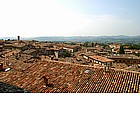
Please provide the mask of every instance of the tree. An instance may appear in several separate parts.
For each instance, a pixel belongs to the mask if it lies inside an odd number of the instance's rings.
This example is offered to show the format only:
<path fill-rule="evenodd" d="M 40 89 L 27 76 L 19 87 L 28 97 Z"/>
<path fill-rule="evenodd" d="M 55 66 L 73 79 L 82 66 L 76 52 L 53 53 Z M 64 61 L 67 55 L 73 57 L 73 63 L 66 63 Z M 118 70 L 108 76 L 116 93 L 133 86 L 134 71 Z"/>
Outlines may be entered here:
<path fill-rule="evenodd" d="M 65 58 L 66 57 L 71 57 L 71 52 L 70 52 L 67 50 L 63 51 L 65 52 L 61 52 L 61 57 Z"/>
<path fill-rule="evenodd" d="M 140 48 L 140 44 L 132 44 L 134 45 L 130 45 L 129 48 L 130 49 L 134 49 L 139 50 Z"/>
<path fill-rule="evenodd" d="M 75 42 L 71 42 L 70 45 L 76 45 L 76 43 Z"/>
<path fill-rule="evenodd" d="M 121 46 L 120 47 L 119 53 L 121 54 L 125 54 L 124 48 L 125 47 Z"/>
<path fill-rule="evenodd" d="M 85 42 L 84 45 L 84 47 L 88 47 L 88 43 L 90 42 Z"/>

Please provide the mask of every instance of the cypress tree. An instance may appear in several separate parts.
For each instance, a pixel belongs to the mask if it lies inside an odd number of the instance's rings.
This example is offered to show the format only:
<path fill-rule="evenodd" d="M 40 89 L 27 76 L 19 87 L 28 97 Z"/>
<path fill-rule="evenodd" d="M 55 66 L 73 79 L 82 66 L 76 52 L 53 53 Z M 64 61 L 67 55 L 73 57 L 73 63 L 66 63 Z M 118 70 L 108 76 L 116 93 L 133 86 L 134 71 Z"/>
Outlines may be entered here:
<path fill-rule="evenodd" d="M 121 54 L 125 54 L 124 48 L 125 47 L 121 46 L 120 47 L 119 53 Z"/>

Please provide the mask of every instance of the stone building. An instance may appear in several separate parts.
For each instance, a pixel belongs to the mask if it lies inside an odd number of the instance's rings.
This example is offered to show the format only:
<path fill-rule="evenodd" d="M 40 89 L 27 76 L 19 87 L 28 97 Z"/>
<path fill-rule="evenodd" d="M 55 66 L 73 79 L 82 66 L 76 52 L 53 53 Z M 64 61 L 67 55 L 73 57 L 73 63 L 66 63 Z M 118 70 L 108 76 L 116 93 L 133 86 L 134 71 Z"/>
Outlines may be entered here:
<path fill-rule="evenodd" d="M 140 64 L 140 57 L 138 57 L 134 55 L 114 55 L 112 56 L 108 56 L 108 58 L 113 60 L 117 63 L 124 63 L 128 65 L 128 66 L 136 64 Z"/>

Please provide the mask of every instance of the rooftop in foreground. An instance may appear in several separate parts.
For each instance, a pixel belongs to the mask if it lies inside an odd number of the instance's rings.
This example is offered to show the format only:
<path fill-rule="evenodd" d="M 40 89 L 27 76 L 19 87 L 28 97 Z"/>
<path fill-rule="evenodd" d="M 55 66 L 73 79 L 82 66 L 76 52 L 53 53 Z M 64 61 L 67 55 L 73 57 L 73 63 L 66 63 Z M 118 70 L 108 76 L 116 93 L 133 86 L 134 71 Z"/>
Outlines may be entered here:
<path fill-rule="evenodd" d="M 19 67 L 13 66 L 10 71 L 4 72 L 0 71 L 0 82 L 6 83 L 10 85 L 16 86 L 25 90 L 28 91 L 36 93 L 138 93 L 139 91 L 140 76 L 139 73 L 130 72 L 126 71 L 110 69 L 108 72 L 104 72 L 104 70 L 100 68 L 96 68 L 89 66 L 84 66 L 68 63 L 59 62 L 53 61 L 40 61 L 42 62 L 38 62 L 31 64 L 27 64 L 22 66 L 22 71 Z M 44 76 L 49 77 L 48 81 L 53 86 L 46 86 L 44 81 L 42 77 Z"/>

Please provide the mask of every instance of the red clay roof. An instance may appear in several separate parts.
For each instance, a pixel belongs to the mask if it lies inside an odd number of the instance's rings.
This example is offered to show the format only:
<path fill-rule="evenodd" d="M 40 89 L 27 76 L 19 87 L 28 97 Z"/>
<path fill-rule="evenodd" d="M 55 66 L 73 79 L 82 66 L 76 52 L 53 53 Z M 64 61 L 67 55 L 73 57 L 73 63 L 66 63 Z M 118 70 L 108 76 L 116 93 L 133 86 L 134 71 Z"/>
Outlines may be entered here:
<path fill-rule="evenodd" d="M 107 57 L 97 56 L 87 56 L 90 58 L 104 63 L 109 62 L 114 62 L 114 60 L 106 58 Z"/>
<path fill-rule="evenodd" d="M 114 70 L 112 69 L 105 73 L 103 69 L 95 68 L 88 66 L 84 66 L 67 63 L 58 62 L 50 61 L 44 61 L 42 62 L 37 62 L 33 64 L 22 66 L 22 71 L 21 69 L 16 67 L 7 72 L 0 72 L 0 82 L 8 83 L 8 84 L 17 86 L 26 90 L 37 93 L 69 93 L 116 93 L 114 92 L 121 93 L 119 92 L 128 93 L 135 93 L 139 92 L 139 84 L 140 80 L 139 73 L 127 72 L 126 72 L 119 70 Z M 49 76 L 49 82 L 54 85 L 51 87 L 46 87 L 42 76 Z"/>

